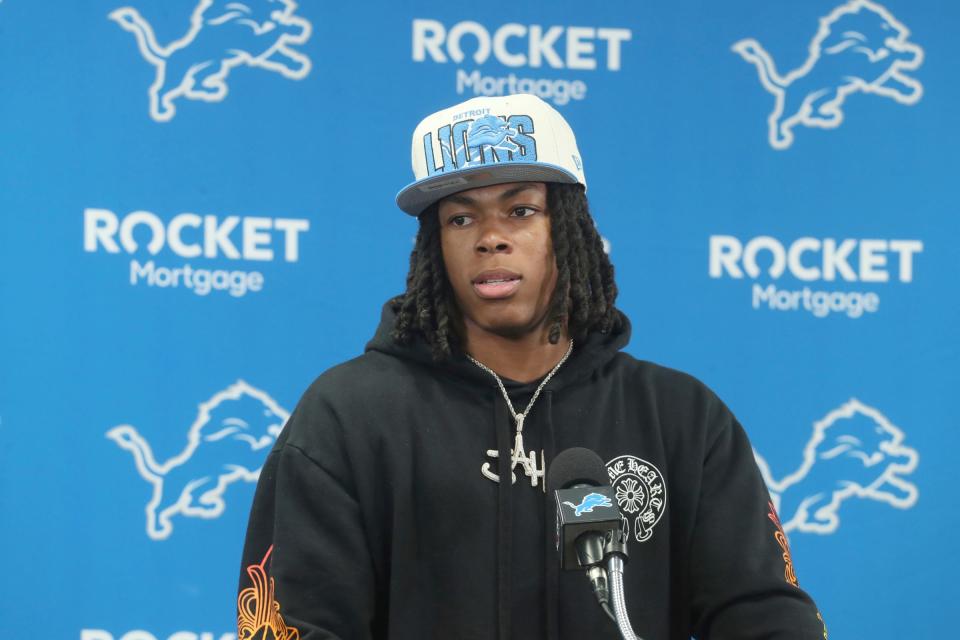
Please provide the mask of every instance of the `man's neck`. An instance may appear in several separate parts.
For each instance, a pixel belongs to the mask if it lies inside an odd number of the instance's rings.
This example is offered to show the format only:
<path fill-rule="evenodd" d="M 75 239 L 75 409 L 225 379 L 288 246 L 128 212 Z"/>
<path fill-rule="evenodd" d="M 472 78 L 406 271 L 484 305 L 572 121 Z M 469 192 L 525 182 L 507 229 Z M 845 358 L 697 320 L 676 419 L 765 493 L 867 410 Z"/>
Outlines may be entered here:
<path fill-rule="evenodd" d="M 502 377 L 525 383 L 540 379 L 552 370 L 568 350 L 570 340 L 564 331 L 557 344 L 550 344 L 546 330 L 533 332 L 520 338 L 509 338 L 481 331 L 468 331 L 466 348 L 469 354 Z"/>

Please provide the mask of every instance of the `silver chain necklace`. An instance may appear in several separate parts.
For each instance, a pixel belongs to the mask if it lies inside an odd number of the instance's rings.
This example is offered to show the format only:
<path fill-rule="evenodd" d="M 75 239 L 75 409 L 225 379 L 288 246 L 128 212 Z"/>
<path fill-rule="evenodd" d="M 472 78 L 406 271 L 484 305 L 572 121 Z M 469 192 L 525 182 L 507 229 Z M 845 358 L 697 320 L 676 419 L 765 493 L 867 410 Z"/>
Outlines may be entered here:
<path fill-rule="evenodd" d="M 537 465 L 536 452 L 531 451 L 529 455 L 525 452 L 523 437 L 523 425 L 526 417 L 545 386 L 573 352 L 573 342 L 571 338 L 567 351 L 561 359 L 546 376 L 535 391 L 525 410 L 521 413 L 516 412 L 500 377 L 491 369 L 468 354 L 468 359 L 481 369 L 493 376 L 497 383 L 509 410 L 516 423 L 516 432 L 514 446 L 511 452 L 511 479 L 514 484 L 517 478 L 513 471 L 519 463 L 523 467 L 525 475 L 530 478 L 531 486 L 536 487 L 538 483 L 545 475 L 545 465 L 544 452 L 541 448 L 539 469 Z M 492 472 L 490 462 L 485 462 L 481 468 L 481 473 L 490 480 L 499 483 L 500 479 L 498 475 Z M 498 458 L 499 454 L 498 449 L 486 450 L 487 457 Z M 542 484 L 545 493 L 545 480 Z"/>

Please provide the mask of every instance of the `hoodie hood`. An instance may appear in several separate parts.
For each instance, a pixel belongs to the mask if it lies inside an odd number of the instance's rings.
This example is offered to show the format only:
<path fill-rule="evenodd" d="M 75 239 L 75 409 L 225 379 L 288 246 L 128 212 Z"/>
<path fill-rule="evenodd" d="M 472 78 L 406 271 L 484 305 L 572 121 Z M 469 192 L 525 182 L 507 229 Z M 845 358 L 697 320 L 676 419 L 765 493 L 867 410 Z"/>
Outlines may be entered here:
<path fill-rule="evenodd" d="M 434 361 L 429 344 L 419 335 L 407 345 L 400 344 L 392 337 L 396 316 L 389 301 L 383 305 L 380 322 L 374 336 L 365 347 L 365 351 L 376 351 L 421 364 L 484 386 L 497 386 L 491 376 L 474 365 L 461 350 L 455 349 L 450 359 L 441 362 Z M 616 310 L 619 321 L 614 329 L 607 334 L 596 332 L 590 333 L 585 340 L 577 341 L 570 357 L 551 380 L 548 386 L 552 391 L 558 391 L 587 377 L 594 371 L 607 363 L 630 342 L 631 330 L 630 322 L 624 314 Z M 520 388 L 527 385 L 516 383 L 509 384 L 504 380 L 508 387 Z M 539 380 L 528 384 L 536 385 Z"/>

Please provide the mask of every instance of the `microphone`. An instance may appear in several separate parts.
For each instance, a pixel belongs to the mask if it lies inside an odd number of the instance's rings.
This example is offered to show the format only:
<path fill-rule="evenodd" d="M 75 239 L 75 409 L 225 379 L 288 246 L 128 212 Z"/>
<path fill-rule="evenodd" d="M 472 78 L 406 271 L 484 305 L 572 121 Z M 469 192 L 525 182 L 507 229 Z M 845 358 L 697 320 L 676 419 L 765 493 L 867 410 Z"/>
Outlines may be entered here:
<path fill-rule="evenodd" d="M 595 452 L 584 448 L 570 448 L 557 455 L 552 462 L 547 477 L 547 491 L 553 496 L 556 505 L 557 529 L 556 543 L 562 568 L 568 570 L 582 569 L 601 564 L 604 558 L 604 546 L 606 533 L 620 531 L 621 517 L 604 463 Z"/>
<path fill-rule="evenodd" d="M 623 591 L 623 571 L 626 554 L 626 538 L 621 529 L 622 520 L 614 491 L 609 482 L 606 466 L 597 454 L 591 450 L 577 447 L 564 450 L 554 458 L 548 470 L 546 488 L 556 504 L 556 544 L 562 568 L 567 570 L 584 569 L 599 603 L 607 614 L 617 625 L 623 638 L 629 640 L 640 640 L 632 631 L 627 615 Z M 610 589 L 613 596 L 613 611 L 610 606 Z"/>

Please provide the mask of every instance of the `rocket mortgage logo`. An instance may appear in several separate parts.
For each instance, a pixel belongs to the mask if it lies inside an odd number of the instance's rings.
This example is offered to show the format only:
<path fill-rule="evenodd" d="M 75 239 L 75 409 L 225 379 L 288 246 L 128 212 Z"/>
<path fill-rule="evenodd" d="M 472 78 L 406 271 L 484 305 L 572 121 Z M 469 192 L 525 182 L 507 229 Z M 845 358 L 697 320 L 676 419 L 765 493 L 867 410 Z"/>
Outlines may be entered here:
<path fill-rule="evenodd" d="M 162 289 L 184 289 L 200 296 L 223 292 L 237 298 L 264 290 L 266 279 L 260 270 L 218 268 L 226 261 L 260 265 L 274 262 L 295 263 L 299 261 L 301 237 L 311 228 L 308 219 L 253 216 L 223 216 L 180 213 L 167 220 L 152 212 L 142 210 L 119 215 L 107 209 L 88 208 L 83 211 L 83 243 L 85 252 L 96 254 L 130 254 L 128 278 L 130 285 Z M 193 262 L 183 262 L 179 259 L 188 259 Z"/>
<path fill-rule="evenodd" d="M 770 236 L 758 236 L 744 240 L 732 235 L 711 235 L 709 239 L 709 278 L 718 280 L 752 281 L 748 299 L 753 309 L 780 312 L 793 312 L 807 314 L 814 318 L 840 317 L 858 319 L 877 313 L 881 306 L 881 292 L 892 285 L 908 286 L 914 280 L 916 263 L 925 248 L 923 242 L 915 239 L 875 239 L 802 237 L 787 241 Z"/>
<path fill-rule="evenodd" d="M 532 94 L 559 106 L 586 99 L 588 90 L 587 74 L 601 70 L 618 73 L 622 67 L 622 52 L 634 35 L 628 28 L 572 26 L 509 23 L 487 25 L 474 21 L 447 23 L 434 19 L 417 18 L 412 21 L 412 59 L 415 63 L 456 65 L 455 86 L 458 95 L 479 96 L 499 96 L 518 93 Z M 501 75 L 492 75 L 484 70 L 491 64 L 518 70 Z M 562 77 L 542 77 L 543 70 L 549 75 Z"/>

